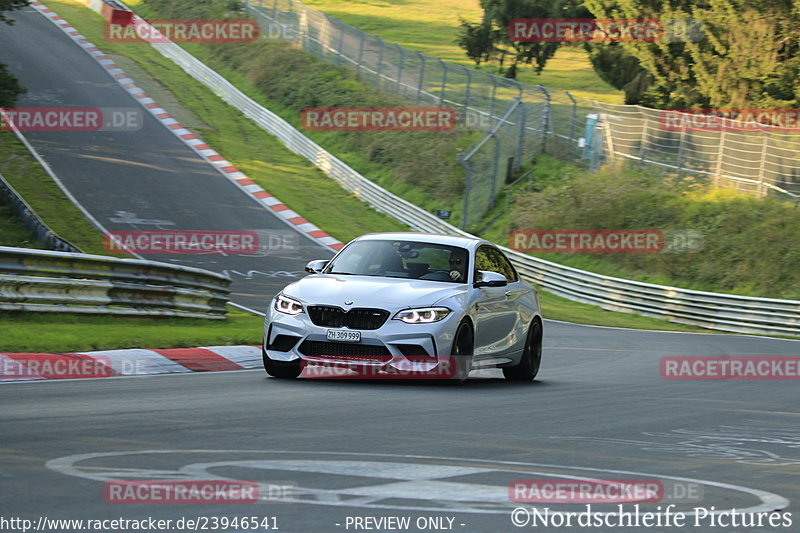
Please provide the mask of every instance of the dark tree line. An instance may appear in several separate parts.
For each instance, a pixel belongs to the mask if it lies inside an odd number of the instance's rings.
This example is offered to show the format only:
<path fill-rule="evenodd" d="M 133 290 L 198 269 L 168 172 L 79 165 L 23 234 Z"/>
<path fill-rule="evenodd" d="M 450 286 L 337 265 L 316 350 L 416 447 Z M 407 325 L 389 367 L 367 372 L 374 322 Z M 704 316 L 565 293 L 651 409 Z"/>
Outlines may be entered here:
<path fill-rule="evenodd" d="M 585 48 L 598 75 L 612 86 L 625 92 L 626 102 L 664 108 L 786 108 L 800 105 L 800 0 L 480 0 L 484 15 L 481 22 L 473 24 L 462 20 L 459 44 L 476 64 L 494 62 L 504 76 L 515 77 L 519 64 L 529 64 L 539 73 L 563 43 L 512 43 L 507 34 L 508 21 L 514 18 L 589 18 L 658 19 L 665 23 L 665 37 L 654 42 L 617 42 L 566 44 Z"/>
<path fill-rule="evenodd" d="M 19 81 L 8 70 L 5 64 L 0 63 L 0 107 L 11 107 L 15 104 L 17 97 L 27 91 L 19 84 Z M 4 12 L 21 8 L 29 4 L 29 0 L 0 0 L 0 21 L 9 24 L 13 24 L 13 20 L 9 19 Z"/>

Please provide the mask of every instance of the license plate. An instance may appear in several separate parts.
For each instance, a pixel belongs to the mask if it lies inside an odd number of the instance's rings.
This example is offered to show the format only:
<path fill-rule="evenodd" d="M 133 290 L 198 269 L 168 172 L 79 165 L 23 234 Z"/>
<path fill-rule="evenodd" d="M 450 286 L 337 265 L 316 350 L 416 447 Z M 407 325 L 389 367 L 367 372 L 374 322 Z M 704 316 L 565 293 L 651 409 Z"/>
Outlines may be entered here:
<path fill-rule="evenodd" d="M 328 340 L 335 341 L 356 342 L 360 342 L 361 338 L 361 331 L 336 330 L 328 330 L 326 335 Z"/>

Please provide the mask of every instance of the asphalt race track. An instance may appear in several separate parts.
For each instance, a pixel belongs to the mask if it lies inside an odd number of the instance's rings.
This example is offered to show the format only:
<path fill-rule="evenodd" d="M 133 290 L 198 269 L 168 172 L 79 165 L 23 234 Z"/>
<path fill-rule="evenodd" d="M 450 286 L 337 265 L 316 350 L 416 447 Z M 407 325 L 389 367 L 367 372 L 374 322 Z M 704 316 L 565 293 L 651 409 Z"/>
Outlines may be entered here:
<path fill-rule="evenodd" d="M 150 115 L 93 59 L 43 16 L 29 8 L 13 15 L 17 22 L 12 26 L 4 26 L 0 32 L 0 58 L 29 90 L 18 100 L 17 107 L 75 107 L 136 109 L 144 112 L 144 124 L 140 131 L 74 132 L 52 131 L 25 132 L 25 135 L 79 202 L 106 228 L 113 231 L 150 230 L 246 230 L 275 235 L 293 234 L 292 246 L 260 254 L 232 255 L 144 255 L 145 258 L 199 267 L 218 272 L 226 271 L 234 280 L 232 287 L 234 301 L 261 312 L 271 297 L 292 278 L 304 275 L 303 268 L 309 260 L 332 257 L 330 250 L 291 230 L 285 223 L 245 194 Z"/>
<path fill-rule="evenodd" d="M 4 384 L 0 389 L 0 519 L 27 518 L 42 531 L 129 530 L 134 529 L 55 527 L 50 519 L 170 519 L 173 526 L 164 530 L 247 531 L 253 527 L 212 527 L 214 518 L 256 517 L 283 532 L 390 531 L 452 531 L 490 533 L 512 531 L 703 531 L 751 533 L 800 530 L 800 395 L 797 381 L 678 381 L 661 379 L 660 361 L 668 356 L 799 356 L 800 342 L 758 337 L 632 331 L 546 322 L 543 367 L 535 384 L 509 384 L 498 371 L 476 373 L 462 386 L 425 382 L 310 380 L 278 381 L 258 371 Z M 121 211 L 143 219 L 170 220 L 173 229 L 285 229 L 285 225 L 245 196 L 149 117 L 142 133 L 103 134 L 30 133 L 29 138 L 82 204 L 110 229 L 133 229 L 130 224 L 113 221 Z M 687 516 L 683 526 L 613 527 L 531 526 L 530 504 L 511 502 L 507 487 L 514 479 L 653 479 L 665 486 L 662 502 L 641 503 L 641 511 L 660 511 L 673 502 L 675 511 L 787 512 L 776 522 L 788 527 L 740 526 L 713 527 L 710 516 Z M 96 64 L 41 16 L 30 11 L 16 14 L 17 24 L 0 32 L 0 56 L 31 90 L 19 106 L 44 104 L 119 107 L 136 105 Z M 259 499 L 256 503 L 124 504 L 106 502 L 105 484 L 127 480 L 245 480 L 259 482 Z M 325 250 L 309 241 L 291 256 L 239 257 L 181 257 L 182 262 L 215 270 L 300 271 L 306 260 L 326 256 Z M 234 300 L 257 308 L 288 279 L 245 276 L 236 280 Z M 584 511 L 585 503 L 535 504 L 539 510 Z M 181 518 L 201 521 L 207 528 L 174 526 Z M 592 510 L 613 513 L 617 505 L 597 503 Z M 388 518 L 408 519 L 411 526 L 400 528 Z M 1 531 L 20 531 L 6 522 Z"/>

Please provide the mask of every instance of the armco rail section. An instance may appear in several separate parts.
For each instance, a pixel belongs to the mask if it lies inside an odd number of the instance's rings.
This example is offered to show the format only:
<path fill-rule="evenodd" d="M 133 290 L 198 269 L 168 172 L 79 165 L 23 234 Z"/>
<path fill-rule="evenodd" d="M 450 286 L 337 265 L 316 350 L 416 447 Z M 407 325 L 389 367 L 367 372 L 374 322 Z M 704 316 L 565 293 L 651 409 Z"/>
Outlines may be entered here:
<path fill-rule="evenodd" d="M 9 311 L 62 312 L 114 315 L 129 315 L 224 319 L 231 281 L 228 277 L 205 270 L 144 260 L 112 258 L 94 255 L 25 249 L 0 246 L 0 310 Z"/>
<path fill-rule="evenodd" d="M 70 243 L 59 236 L 48 227 L 36 214 L 33 210 L 5 179 L 0 174 L 0 203 L 4 203 L 8 205 L 14 214 L 20 218 L 27 229 L 35 236 L 37 241 L 50 249 L 69 252 L 79 252 L 80 250 Z"/>
<path fill-rule="evenodd" d="M 574 301 L 592 304 L 609 310 L 634 313 L 717 330 L 744 333 L 800 336 L 800 301 L 748 297 L 698 291 L 657 285 L 610 277 L 568 267 L 503 248 L 523 276 L 539 284 L 546 290 Z M 151 44 L 193 77 L 211 89 L 221 98 L 250 118 L 263 129 L 274 135 L 291 150 L 305 157 L 342 186 L 376 209 L 397 219 L 418 231 L 458 235 L 468 234 L 373 183 L 308 138 L 286 121 L 249 98 L 219 74 L 174 43 Z"/>

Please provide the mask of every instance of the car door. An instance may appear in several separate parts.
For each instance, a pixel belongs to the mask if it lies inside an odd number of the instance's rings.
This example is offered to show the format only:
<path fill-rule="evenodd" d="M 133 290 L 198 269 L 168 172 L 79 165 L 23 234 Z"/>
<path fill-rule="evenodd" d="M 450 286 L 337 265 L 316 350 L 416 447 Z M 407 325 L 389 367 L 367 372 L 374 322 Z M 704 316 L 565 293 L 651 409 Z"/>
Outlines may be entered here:
<path fill-rule="evenodd" d="M 498 249 L 493 247 L 492 249 L 499 272 L 507 278 L 508 284 L 505 291 L 507 310 L 514 315 L 509 318 L 509 335 L 506 341 L 506 349 L 509 353 L 518 351 L 523 349 L 532 317 L 532 310 L 530 305 L 532 293 L 532 288 L 523 282 L 507 257 Z"/>
<path fill-rule="evenodd" d="M 509 273 L 503 262 L 504 258 L 495 248 L 487 245 L 481 245 L 476 252 L 473 279 L 477 280 L 479 270 L 497 272 L 504 275 L 511 274 L 512 278 L 510 286 L 500 287 L 482 287 L 472 289 L 477 292 L 475 314 L 476 318 L 474 346 L 475 360 L 483 359 L 506 353 L 512 349 L 516 324 L 516 308 L 514 301 L 519 292 L 513 288 L 516 273 L 512 269 Z"/>

